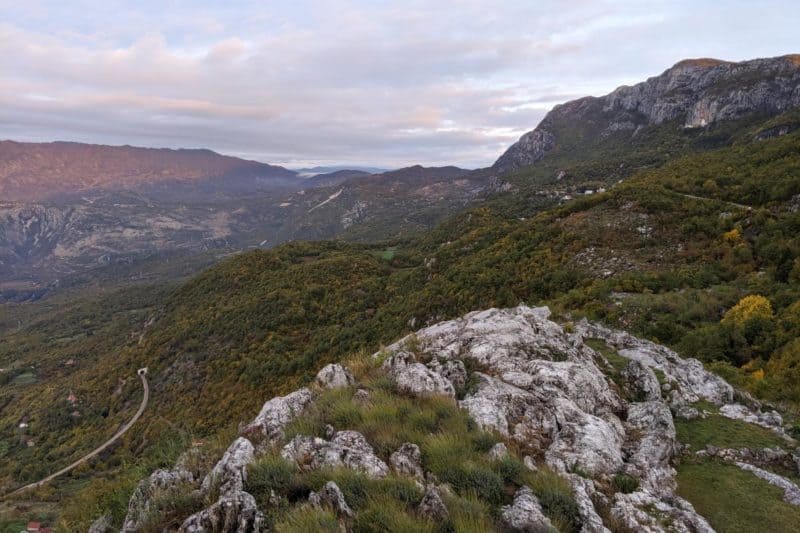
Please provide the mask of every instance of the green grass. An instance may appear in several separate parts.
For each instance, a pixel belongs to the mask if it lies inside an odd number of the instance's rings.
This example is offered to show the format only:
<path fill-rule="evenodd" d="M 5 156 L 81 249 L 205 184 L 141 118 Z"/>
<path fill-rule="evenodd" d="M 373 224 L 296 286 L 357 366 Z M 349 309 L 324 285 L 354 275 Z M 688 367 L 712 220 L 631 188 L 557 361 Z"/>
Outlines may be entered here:
<path fill-rule="evenodd" d="M 607 345 L 602 339 L 593 338 L 585 339 L 585 344 L 605 357 L 617 373 L 621 372 L 626 367 L 630 360 L 618 354 L 617 351 Z"/>
<path fill-rule="evenodd" d="M 319 532 L 340 533 L 338 521 L 332 512 L 325 510 L 320 510 L 309 507 L 300 507 L 293 510 L 284 517 L 284 519 L 276 524 L 274 530 L 279 533 L 304 533 L 312 531 Z"/>
<path fill-rule="evenodd" d="M 25 372 L 16 376 L 12 381 L 13 384 L 18 385 L 30 385 L 36 383 L 37 379 L 35 374 L 32 372 Z"/>
<path fill-rule="evenodd" d="M 354 388 L 343 388 L 323 392 L 307 415 L 289 425 L 286 431 L 287 437 L 299 434 L 321 435 L 326 424 L 332 424 L 336 430 L 353 430 L 361 432 L 384 461 L 406 441 L 420 445 L 424 472 L 432 472 L 441 482 L 449 484 L 454 492 L 450 498 L 454 508 L 446 529 L 454 531 L 484 531 L 493 529 L 499 507 L 511 503 L 515 491 L 522 485 L 530 486 L 540 499 L 545 513 L 562 532 L 580 530 L 579 513 L 570 487 L 565 480 L 544 466 L 534 473 L 512 454 L 498 461 L 491 459 L 487 452 L 499 440 L 497 436 L 480 430 L 466 412 L 460 409 L 450 397 L 413 398 L 397 393 L 372 363 L 361 361 L 355 373 L 360 382 L 359 387 L 370 391 L 367 402 L 353 402 Z M 414 510 L 423 493 L 411 479 L 392 475 L 380 480 L 371 480 L 361 473 L 343 469 L 301 472 L 275 455 L 267 455 L 251 467 L 247 487 L 260 503 L 267 501 L 272 490 L 291 501 L 302 501 L 311 490 L 317 491 L 327 480 L 333 480 L 341 488 L 346 500 L 356 513 L 352 526 L 354 531 L 426 531 L 431 524 L 414 516 Z M 281 522 L 279 510 L 273 520 Z"/>
<path fill-rule="evenodd" d="M 708 461 L 696 464 L 685 463 L 678 466 L 678 494 L 690 501 L 698 512 L 703 515 L 718 532 L 723 533 L 780 532 L 797 531 L 800 520 L 800 507 L 790 505 L 782 500 L 783 490 L 773 486 L 751 474 L 733 465 Z"/>
<path fill-rule="evenodd" d="M 388 261 L 394 259 L 396 252 L 396 248 L 392 247 L 378 252 L 376 252 L 377 257 Z"/>
<path fill-rule="evenodd" d="M 682 443 L 691 445 L 692 449 L 696 451 L 710 445 L 725 448 L 761 448 L 778 446 L 786 448 L 787 442 L 772 431 L 753 424 L 737 420 L 729 419 L 718 414 L 711 414 L 704 418 L 699 418 L 692 420 L 676 419 L 675 423 L 678 440 Z"/>

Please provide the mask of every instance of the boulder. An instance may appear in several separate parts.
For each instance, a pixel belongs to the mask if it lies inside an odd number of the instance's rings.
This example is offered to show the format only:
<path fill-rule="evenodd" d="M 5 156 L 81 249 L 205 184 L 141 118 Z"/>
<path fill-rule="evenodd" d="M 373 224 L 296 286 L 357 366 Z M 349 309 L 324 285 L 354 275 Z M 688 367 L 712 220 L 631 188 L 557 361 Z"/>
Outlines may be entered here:
<path fill-rule="evenodd" d="M 216 489 L 220 496 L 230 496 L 243 491 L 247 476 L 247 466 L 254 461 L 255 449 L 251 442 L 243 437 L 239 437 L 230 446 L 208 475 L 204 478 L 201 488 L 202 492 L 207 495 Z"/>
<path fill-rule="evenodd" d="M 442 499 L 440 491 L 432 484 L 427 487 L 424 495 L 418 506 L 418 513 L 423 517 L 436 522 L 441 522 L 449 518 L 449 513 Z"/>
<path fill-rule="evenodd" d="M 493 459 L 499 460 L 504 458 L 509 455 L 508 449 L 504 443 L 498 442 L 489 450 L 488 455 Z"/>
<path fill-rule="evenodd" d="M 629 392 L 634 401 L 639 402 L 660 400 L 661 396 L 661 388 L 657 378 L 653 370 L 649 368 L 639 361 L 632 360 L 622 369 L 621 376 L 624 381 Z"/>
<path fill-rule="evenodd" d="M 140 531 L 143 523 L 150 513 L 157 497 L 184 490 L 192 490 L 194 479 L 191 473 L 184 469 L 168 470 L 160 469 L 155 471 L 147 478 L 140 481 L 129 500 L 127 513 L 123 521 L 122 533 L 133 533 Z"/>
<path fill-rule="evenodd" d="M 508 506 L 504 506 L 502 510 L 502 520 L 511 530 L 529 533 L 546 533 L 554 530 L 554 529 L 548 518 L 543 514 L 541 506 L 538 500 L 530 488 L 524 486 L 517 490 L 512 504 Z"/>
<path fill-rule="evenodd" d="M 420 481 L 424 480 L 424 473 L 422 467 L 420 447 L 412 443 L 404 443 L 398 450 L 391 454 L 389 462 L 396 473 L 412 477 L 416 480 Z"/>
<path fill-rule="evenodd" d="M 397 389 L 402 392 L 416 396 L 443 395 L 455 398 L 455 388 L 449 380 L 422 363 L 416 362 L 413 355 L 405 351 L 400 351 L 387 359 L 382 366 L 393 380 Z"/>
<path fill-rule="evenodd" d="M 372 478 L 383 478 L 390 472 L 388 466 L 375 455 L 372 447 L 360 433 L 353 431 L 340 431 L 329 441 L 320 438 L 304 436 L 296 436 L 282 448 L 281 455 L 286 459 L 294 462 L 300 467 L 306 469 L 334 468 L 342 467 L 360 471 Z"/>
<path fill-rule="evenodd" d="M 179 528 L 179 533 L 259 533 L 266 530 L 263 514 L 258 510 L 256 502 L 253 496 L 246 492 L 239 492 L 219 499 L 216 503 L 205 509 L 188 517 Z"/>
<path fill-rule="evenodd" d="M 337 484 L 332 481 L 328 481 L 319 492 L 310 492 L 308 499 L 310 504 L 315 507 L 320 508 L 328 507 L 335 512 L 337 516 L 342 517 L 352 518 L 354 513 L 345 500 L 344 496 Z"/>
<path fill-rule="evenodd" d="M 318 385 L 324 389 L 333 389 L 355 385 L 355 379 L 349 371 L 340 364 L 328 364 L 317 373 L 315 380 Z"/>
<path fill-rule="evenodd" d="M 265 403 L 256 418 L 244 428 L 243 434 L 259 434 L 265 436 L 268 444 L 283 438 L 283 430 L 292 420 L 303 412 L 312 402 L 314 397 L 309 389 L 303 388 L 285 396 L 273 398 Z"/>

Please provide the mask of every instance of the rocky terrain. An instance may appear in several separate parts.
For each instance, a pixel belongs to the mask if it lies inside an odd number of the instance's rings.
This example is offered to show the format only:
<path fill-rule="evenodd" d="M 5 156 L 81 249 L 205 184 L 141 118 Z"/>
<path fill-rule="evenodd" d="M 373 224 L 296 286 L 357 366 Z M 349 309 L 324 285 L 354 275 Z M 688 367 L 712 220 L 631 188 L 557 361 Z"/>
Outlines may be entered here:
<path fill-rule="evenodd" d="M 218 197 L 212 194 L 188 195 L 177 201 L 168 194 L 146 191 L 93 192 L 70 202 L 0 202 L 0 293 L 9 298 L 25 299 L 27 295 L 41 294 L 48 286 L 76 274 L 171 253 L 196 254 L 206 252 L 225 254 L 251 247 L 269 247 L 292 239 L 323 239 L 341 237 L 364 241 L 373 241 L 429 229 L 449 214 L 491 193 L 491 186 L 481 176 L 468 176 L 468 171 L 454 167 L 432 168 L 415 166 L 379 175 L 343 171 L 335 176 L 324 175 L 302 181 L 303 188 L 294 191 L 283 189 L 250 194 L 245 198 Z M 206 266 L 206 260 L 199 260 L 197 265 Z"/>
<path fill-rule="evenodd" d="M 586 97 L 556 106 L 533 131 L 525 134 L 494 163 L 492 169 L 500 174 L 536 163 L 552 151 L 572 149 L 579 143 L 585 147 L 612 136 L 628 139 L 641 135 L 646 128 L 673 123 L 675 129 L 692 129 L 705 127 L 751 114 L 775 115 L 800 106 L 800 55 L 787 56 L 733 63 L 712 59 L 683 60 L 659 75 L 632 86 L 624 86 L 603 97 Z M 787 132 L 779 128 L 774 133 Z"/>
<path fill-rule="evenodd" d="M 502 492 L 494 496 L 478 491 L 482 504 L 498 510 L 472 520 L 491 519 L 485 528 L 524 531 L 713 531 L 713 525 L 677 492 L 675 465 L 711 454 L 783 490 L 786 505 L 800 506 L 800 488 L 789 478 L 800 473 L 800 457 L 794 441 L 783 433 L 781 418 L 706 370 L 697 360 L 681 358 L 663 346 L 586 321 L 562 325 L 552 320 L 548 309 L 522 306 L 510 309 L 489 309 L 425 328 L 370 356 L 324 367 L 311 386 L 269 400 L 208 472 L 198 468 L 197 450 L 187 452 L 171 470 L 158 470 L 140 483 L 130 501 L 122 530 L 231 531 L 295 530 L 302 513 L 310 514 L 320 529 L 358 526 L 361 514 L 373 512 L 368 495 L 354 493 L 354 475 L 365 485 L 393 479 L 394 498 L 406 499 L 403 512 L 422 530 L 454 527 L 470 485 L 447 470 L 438 470 L 436 438 L 447 434 L 448 426 L 431 425 L 428 432 L 416 433 L 418 441 L 396 442 L 367 423 L 368 412 L 388 393 L 398 402 L 415 398 L 421 413 L 434 398 L 444 413 L 448 404 L 467 412 L 477 431 L 484 431 L 481 456 L 472 460 L 505 472 Z M 773 449 L 688 449 L 676 436 L 676 421 L 702 419 L 713 405 L 724 417 L 766 427 L 784 444 Z M 180 495 L 194 502 L 185 509 L 197 509 L 177 519 L 164 510 Z M 99 517 L 90 532 L 112 531 L 108 517 Z M 565 482 L 569 493 L 556 502 L 551 489 Z M 393 429 L 398 420 L 383 420 L 383 424 Z M 349 483 L 340 487 L 332 477 Z M 412 436 L 403 425 L 398 431 Z"/>

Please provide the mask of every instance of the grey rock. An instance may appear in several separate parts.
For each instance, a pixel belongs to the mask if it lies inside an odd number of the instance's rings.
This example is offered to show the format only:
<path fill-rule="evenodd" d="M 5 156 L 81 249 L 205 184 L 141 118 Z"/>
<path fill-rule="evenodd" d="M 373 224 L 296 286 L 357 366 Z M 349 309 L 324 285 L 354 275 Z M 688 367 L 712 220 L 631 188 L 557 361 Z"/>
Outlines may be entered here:
<path fill-rule="evenodd" d="M 488 454 L 490 458 L 497 459 L 502 459 L 509 455 L 508 449 L 504 443 L 498 442 L 489 450 Z"/>
<path fill-rule="evenodd" d="M 455 389 L 463 389 L 467 382 L 468 376 L 464 363 L 458 359 L 452 359 L 440 364 L 436 364 L 434 368 L 435 371 L 451 383 Z"/>
<path fill-rule="evenodd" d="M 523 486 L 515 494 L 513 503 L 509 506 L 504 506 L 502 510 L 502 518 L 504 523 L 513 530 L 529 533 L 542 533 L 554 531 L 554 529 L 548 518 L 544 515 L 540 504 L 537 498 L 529 487 Z"/>
<path fill-rule="evenodd" d="M 368 390 L 364 389 L 359 389 L 353 394 L 353 399 L 356 403 L 363 404 L 369 401 L 370 394 Z"/>
<path fill-rule="evenodd" d="M 301 414 L 312 402 L 314 397 L 310 390 L 304 388 L 282 397 L 276 397 L 266 402 L 257 416 L 243 431 L 244 434 L 258 433 L 265 436 L 268 443 L 274 442 L 282 438 L 284 428 L 296 417 Z"/>
<path fill-rule="evenodd" d="M 758 425 L 774 431 L 786 437 L 786 435 L 782 427 L 782 418 L 779 413 L 773 411 L 767 412 L 753 411 L 744 405 L 737 403 L 730 403 L 722 406 L 719 410 L 720 414 L 728 418 L 739 420 Z"/>
<path fill-rule="evenodd" d="M 259 533 L 266 530 L 263 514 L 258 510 L 256 502 L 252 495 L 246 492 L 240 492 L 221 498 L 218 502 L 203 510 L 188 517 L 179 528 L 179 533 Z"/>
<path fill-rule="evenodd" d="M 660 494 L 668 498 L 676 487 L 674 479 L 675 472 L 670 463 L 676 452 L 676 432 L 670 411 L 665 403 L 658 401 L 635 403 L 630 405 L 626 423 L 629 429 L 628 433 L 637 436 L 626 446 L 628 458 L 626 466 L 626 471 L 640 480 L 641 487 L 649 490 L 654 494 Z"/>
<path fill-rule="evenodd" d="M 392 467 L 398 474 L 410 476 L 417 480 L 424 480 L 424 473 L 422 467 L 422 457 L 420 449 L 416 444 L 410 443 L 404 443 L 398 450 L 391 454 L 389 462 Z"/>
<path fill-rule="evenodd" d="M 140 530 L 144 521 L 148 516 L 157 497 L 174 492 L 185 490 L 193 485 L 194 479 L 191 473 L 185 470 L 166 470 L 160 469 L 155 471 L 147 478 L 140 481 L 130 498 L 127 513 L 123 521 L 122 533 L 134 533 Z"/>
<path fill-rule="evenodd" d="M 303 469 L 311 469 L 344 467 L 363 472 L 368 476 L 374 478 L 383 478 L 390 472 L 388 466 L 374 454 L 373 448 L 360 433 L 353 431 L 340 431 L 329 441 L 319 438 L 304 436 L 296 436 L 282 448 L 281 455 L 286 459 L 294 462 Z"/>
<path fill-rule="evenodd" d="M 699 515 L 690 503 L 676 496 L 666 499 L 660 499 L 647 491 L 637 491 L 629 494 L 617 493 L 611 503 L 610 513 L 623 530 L 654 532 L 673 531 L 685 533 L 715 533 L 706 519 Z M 668 528 L 664 528 L 664 524 L 669 524 Z"/>
<path fill-rule="evenodd" d="M 722 405 L 731 402 L 733 398 L 733 388 L 721 378 L 705 370 L 701 362 L 695 359 L 684 359 L 668 348 L 646 340 L 640 339 L 626 332 L 607 328 L 601 325 L 583 320 L 575 325 L 576 334 L 583 338 L 599 338 L 611 347 L 617 350 L 618 354 L 628 359 L 635 360 L 650 368 L 662 371 L 667 380 L 676 385 L 674 392 L 681 404 L 691 404 L 703 399 L 718 405 Z"/>
<path fill-rule="evenodd" d="M 455 388 L 449 380 L 421 363 L 415 362 L 413 355 L 407 352 L 401 351 L 387 359 L 383 366 L 392 378 L 398 390 L 402 392 L 416 396 L 441 395 L 455 397 Z"/>
<path fill-rule="evenodd" d="M 255 449 L 251 442 L 243 437 L 238 437 L 229 447 L 208 475 L 204 478 L 201 489 L 204 494 L 209 494 L 215 487 L 221 497 L 230 496 L 243 491 L 247 478 L 247 466 L 254 461 Z"/>
<path fill-rule="evenodd" d="M 340 364 L 328 364 L 320 370 L 316 376 L 315 380 L 318 385 L 324 389 L 332 389 L 350 386 L 355 384 L 355 379 L 349 371 Z"/>
<path fill-rule="evenodd" d="M 657 378 L 652 369 L 647 367 L 639 361 L 631 360 L 623 369 L 620 376 L 625 380 L 627 387 L 635 401 L 652 401 L 661 399 L 661 388 Z"/>
<path fill-rule="evenodd" d="M 742 469 L 750 472 L 771 484 L 784 490 L 784 501 L 793 505 L 800 506 L 800 488 L 796 484 L 784 477 L 743 462 L 734 463 Z"/>
<path fill-rule="evenodd" d="M 334 511 L 337 516 L 350 518 L 355 515 L 345 500 L 344 496 L 337 484 L 332 481 L 328 481 L 319 492 L 311 492 L 308 498 L 310 504 L 315 507 L 320 508 L 327 507 Z"/>
<path fill-rule="evenodd" d="M 597 140 L 613 134 L 624 138 L 636 136 L 642 128 L 677 120 L 686 128 L 701 128 L 720 121 L 739 118 L 753 113 L 776 114 L 800 106 L 800 63 L 795 55 L 768 59 L 759 59 L 737 63 L 712 60 L 689 60 L 680 62 L 659 75 L 632 86 L 623 86 L 603 97 L 588 97 L 575 100 L 554 107 L 533 131 L 526 133 L 497 160 L 492 168 L 498 174 L 536 163 L 559 144 L 559 136 L 565 124 L 580 128 L 582 124 L 592 124 L 594 128 L 602 128 Z M 780 131 L 766 135 L 778 135 Z"/>
<path fill-rule="evenodd" d="M 418 506 L 418 511 L 421 516 L 428 519 L 439 522 L 446 520 L 450 516 L 439 491 L 434 485 L 428 485 L 424 495 Z"/>

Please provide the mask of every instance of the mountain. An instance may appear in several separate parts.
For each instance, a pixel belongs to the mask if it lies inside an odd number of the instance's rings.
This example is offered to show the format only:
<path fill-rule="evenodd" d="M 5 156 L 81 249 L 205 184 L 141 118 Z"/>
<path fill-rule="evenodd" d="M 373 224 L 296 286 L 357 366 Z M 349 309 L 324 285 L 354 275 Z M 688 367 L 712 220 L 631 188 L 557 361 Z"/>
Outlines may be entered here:
<path fill-rule="evenodd" d="M 530 165 L 553 153 L 586 150 L 608 138 L 624 141 L 641 135 L 649 128 L 664 125 L 676 130 L 704 128 L 753 114 L 772 116 L 800 106 L 800 54 L 767 59 L 759 59 L 735 63 L 711 59 L 684 60 L 657 76 L 630 87 L 624 86 L 603 97 L 586 97 L 556 106 L 533 131 L 525 134 L 496 161 L 491 169 L 498 173 L 504 173 Z"/>
<path fill-rule="evenodd" d="M 206 528 L 215 523 L 280 526 L 284 530 L 361 529 L 380 522 L 389 530 L 430 531 L 556 528 L 560 531 L 791 530 L 800 518 L 797 496 L 800 395 L 800 128 L 797 108 L 773 115 L 756 112 L 687 130 L 677 121 L 648 126 L 635 135 L 593 137 L 585 150 L 552 150 L 541 160 L 508 173 L 418 168 L 349 180 L 333 187 L 234 201 L 249 240 L 268 235 L 336 235 L 349 241 L 297 241 L 204 261 L 215 264 L 180 283 L 150 267 L 173 268 L 156 256 L 146 268 L 133 263 L 124 272 L 144 272 L 144 283 L 69 285 L 38 301 L 0 307 L 0 493 L 39 479 L 87 454 L 131 418 L 143 396 L 136 369 L 147 366 L 151 400 L 140 421 L 118 443 L 71 473 L 0 507 L 0 526 L 18 532 L 28 520 L 47 519 L 66 531 L 97 531 L 120 530 L 129 515 L 139 530 L 155 531 Z M 358 202 L 370 202 L 363 217 L 341 218 Z"/>
<path fill-rule="evenodd" d="M 80 198 L 55 202 L 0 202 L 0 299 L 22 299 L 41 296 L 69 279 L 102 269 L 127 272 L 127 265 L 178 252 L 198 255 L 198 270 L 208 264 L 208 253 L 226 254 L 252 247 L 271 246 L 294 239 L 348 238 L 358 240 L 379 240 L 426 230 L 469 203 L 480 200 L 489 193 L 482 178 L 462 178 L 468 172 L 455 167 L 427 168 L 416 166 L 375 176 L 358 172 L 342 171 L 305 180 L 291 178 L 292 187 L 274 187 L 266 191 L 253 191 L 243 197 L 224 179 L 225 193 L 192 183 L 189 191 L 179 194 L 180 187 L 168 182 L 141 186 L 135 190 L 103 191 L 96 189 Z"/>
<path fill-rule="evenodd" d="M 355 171 L 364 172 L 370 174 L 380 174 L 388 171 L 390 169 L 387 169 L 369 166 L 351 165 L 341 165 L 337 166 L 318 166 L 307 168 L 296 169 L 295 171 L 300 176 L 304 178 L 310 178 L 322 174 L 329 174 L 341 171 Z"/>
<path fill-rule="evenodd" d="M 0 141 L 0 195 L 4 201 L 34 202 L 39 201 L 51 201 L 122 190 L 135 191 L 186 200 L 200 195 L 225 194 L 241 195 L 278 189 L 297 188 L 299 181 L 295 172 L 280 167 L 218 154 L 209 150 L 187 150 L 157 149 L 126 146 L 106 146 L 64 142 L 42 143 L 22 143 L 11 141 Z"/>
<path fill-rule="evenodd" d="M 338 185 L 338 184 L 351 178 L 370 176 L 372 173 L 360 170 L 344 169 L 326 173 L 316 174 L 305 179 L 304 185 L 307 187 L 324 187 Z"/>

